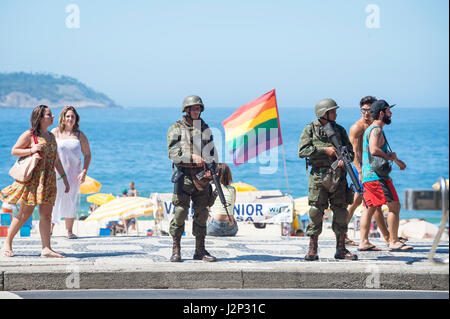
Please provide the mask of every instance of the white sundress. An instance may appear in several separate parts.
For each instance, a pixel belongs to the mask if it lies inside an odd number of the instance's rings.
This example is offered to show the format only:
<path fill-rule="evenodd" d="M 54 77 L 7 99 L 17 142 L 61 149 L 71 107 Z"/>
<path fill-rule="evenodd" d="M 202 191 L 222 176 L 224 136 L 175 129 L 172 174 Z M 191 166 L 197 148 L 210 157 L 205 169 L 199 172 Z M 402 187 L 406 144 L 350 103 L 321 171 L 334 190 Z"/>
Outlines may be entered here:
<path fill-rule="evenodd" d="M 59 157 L 67 177 L 70 187 L 70 191 L 66 194 L 63 179 L 59 179 L 59 173 L 56 173 L 57 179 L 57 193 L 52 215 L 52 223 L 59 223 L 62 218 L 75 218 L 76 214 L 76 209 L 78 202 L 78 198 L 80 186 L 78 181 L 78 177 L 82 170 L 81 149 L 81 145 L 78 139 L 57 139 L 56 140 L 58 148 L 58 155 Z"/>

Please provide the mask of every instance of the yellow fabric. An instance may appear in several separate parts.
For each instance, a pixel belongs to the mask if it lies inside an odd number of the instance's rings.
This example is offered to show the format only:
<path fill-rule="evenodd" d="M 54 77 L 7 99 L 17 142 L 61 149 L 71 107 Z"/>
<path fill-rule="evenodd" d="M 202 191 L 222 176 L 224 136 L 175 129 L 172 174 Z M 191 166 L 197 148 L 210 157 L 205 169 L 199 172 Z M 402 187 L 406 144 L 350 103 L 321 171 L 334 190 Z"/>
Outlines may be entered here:
<path fill-rule="evenodd" d="M 107 218 L 112 220 L 113 219 L 123 218 L 136 217 L 153 214 L 153 206 L 152 202 L 150 198 L 138 197 L 119 197 L 101 206 L 91 213 L 85 221 L 98 221 Z"/>
<path fill-rule="evenodd" d="M 116 198 L 116 197 L 111 194 L 100 193 L 96 193 L 98 194 L 91 195 L 87 197 L 87 202 L 96 204 L 100 206 Z"/>
<path fill-rule="evenodd" d="M 259 190 L 251 185 L 245 183 L 239 182 L 237 183 L 233 183 L 229 185 L 233 186 L 236 190 L 236 191 L 240 192 L 245 191 L 257 191 Z"/>
<path fill-rule="evenodd" d="M 92 178 L 88 176 L 85 177 L 85 182 L 80 185 L 80 193 L 82 194 L 86 194 L 95 193 L 99 192 L 101 188 L 101 184 L 99 182 Z"/>

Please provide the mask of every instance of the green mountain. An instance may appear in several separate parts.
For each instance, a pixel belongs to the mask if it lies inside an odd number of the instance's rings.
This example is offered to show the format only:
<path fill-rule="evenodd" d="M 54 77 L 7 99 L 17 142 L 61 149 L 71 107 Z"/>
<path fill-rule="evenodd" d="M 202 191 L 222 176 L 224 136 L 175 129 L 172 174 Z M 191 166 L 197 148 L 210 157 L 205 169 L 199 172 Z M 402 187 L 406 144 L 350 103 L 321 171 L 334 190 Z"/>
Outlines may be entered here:
<path fill-rule="evenodd" d="M 15 73 L 0 73 L 0 107 L 11 107 L 32 108 L 38 105 L 43 104 L 52 107 L 63 107 L 68 105 L 72 105 L 76 107 L 121 107 L 103 93 L 97 92 L 72 77 L 50 74 L 17 72 Z"/>

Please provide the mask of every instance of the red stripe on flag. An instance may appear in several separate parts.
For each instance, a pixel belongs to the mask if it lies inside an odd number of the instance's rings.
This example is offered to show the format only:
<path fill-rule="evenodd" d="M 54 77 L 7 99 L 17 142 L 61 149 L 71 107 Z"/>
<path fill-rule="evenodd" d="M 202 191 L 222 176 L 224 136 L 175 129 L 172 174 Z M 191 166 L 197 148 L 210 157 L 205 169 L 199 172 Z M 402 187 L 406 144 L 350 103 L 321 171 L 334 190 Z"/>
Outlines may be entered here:
<path fill-rule="evenodd" d="M 238 117 L 250 109 L 270 99 L 275 93 L 275 89 L 274 89 L 269 92 L 256 99 L 249 103 L 243 106 L 238 109 L 229 117 L 222 122 L 222 125 L 225 126 L 230 121 L 237 118 Z"/>

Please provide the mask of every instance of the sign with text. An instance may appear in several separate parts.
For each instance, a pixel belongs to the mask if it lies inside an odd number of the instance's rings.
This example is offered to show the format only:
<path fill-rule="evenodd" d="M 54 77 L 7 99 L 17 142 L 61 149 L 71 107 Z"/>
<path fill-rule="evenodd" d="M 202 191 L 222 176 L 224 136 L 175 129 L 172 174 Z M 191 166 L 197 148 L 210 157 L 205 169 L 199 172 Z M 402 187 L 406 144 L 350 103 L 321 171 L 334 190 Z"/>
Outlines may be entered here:
<path fill-rule="evenodd" d="M 271 223 L 292 222 L 293 218 L 293 203 L 286 202 L 282 203 L 235 203 L 233 210 L 233 215 L 237 221 L 265 223 Z M 163 205 L 164 215 L 166 219 L 171 220 L 173 216 L 175 207 L 172 202 L 163 201 Z M 188 218 L 192 218 L 193 213 L 192 204 L 189 211 Z"/>

